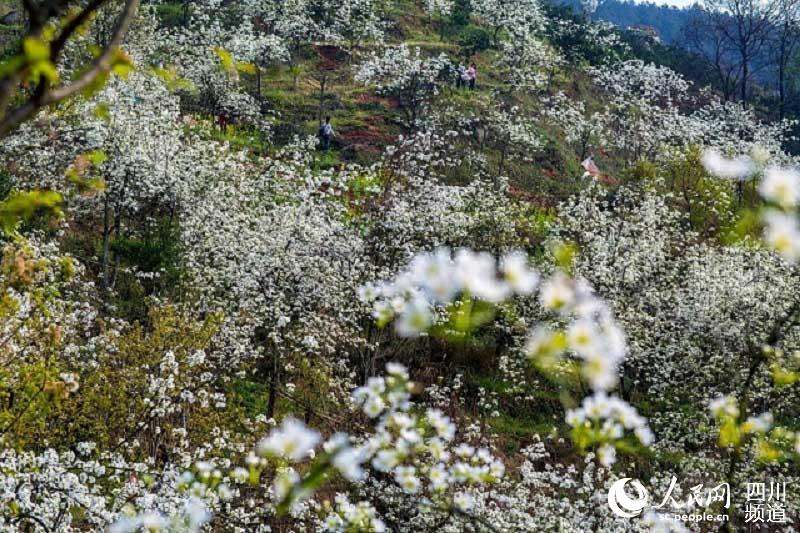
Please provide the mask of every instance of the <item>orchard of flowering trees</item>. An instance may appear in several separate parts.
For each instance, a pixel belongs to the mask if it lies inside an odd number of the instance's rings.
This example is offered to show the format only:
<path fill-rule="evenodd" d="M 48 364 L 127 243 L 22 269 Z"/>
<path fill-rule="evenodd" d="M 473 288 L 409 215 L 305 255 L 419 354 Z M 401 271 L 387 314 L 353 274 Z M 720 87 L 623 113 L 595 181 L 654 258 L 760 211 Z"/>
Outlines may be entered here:
<path fill-rule="evenodd" d="M 548 531 L 795 531 L 800 514 L 800 156 L 791 152 L 794 123 L 759 108 L 733 102 L 666 67 L 638 58 L 614 29 L 536 0 L 293 0 L 106 2 L 12 2 L 5 4 L 0 92 L 0 530 L 12 532 L 137 531 L 531 532 Z"/>

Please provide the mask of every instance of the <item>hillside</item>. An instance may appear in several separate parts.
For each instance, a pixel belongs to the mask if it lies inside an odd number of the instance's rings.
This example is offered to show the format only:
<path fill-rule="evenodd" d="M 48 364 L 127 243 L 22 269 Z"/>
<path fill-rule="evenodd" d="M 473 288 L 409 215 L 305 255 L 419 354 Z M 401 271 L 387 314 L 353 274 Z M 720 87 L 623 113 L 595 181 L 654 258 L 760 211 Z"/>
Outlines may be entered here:
<path fill-rule="evenodd" d="M 778 120 L 765 85 L 753 84 L 751 102 L 722 94 L 706 61 L 670 43 L 619 30 L 539 0 L 337 0 L 150 2 L 103 0 L 62 4 L 6 3 L 3 10 L 21 14 L 2 26 L 0 149 L 0 284 L 0 530 L 9 532 L 142 531 L 536 532 L 545 531 L 792 531 L 800 516 L 800 224 L 800 177 L 791 117 Z M 621 23 L 676 27 L 688 12 L 641 5 Z"/>

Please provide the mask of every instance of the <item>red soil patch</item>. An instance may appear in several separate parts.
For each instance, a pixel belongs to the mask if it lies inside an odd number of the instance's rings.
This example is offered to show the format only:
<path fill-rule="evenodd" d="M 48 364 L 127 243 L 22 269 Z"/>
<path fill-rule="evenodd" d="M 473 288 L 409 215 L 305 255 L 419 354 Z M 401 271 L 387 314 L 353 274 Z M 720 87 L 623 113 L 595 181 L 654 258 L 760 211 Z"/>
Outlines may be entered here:
<path fill-rule="evenodd" d="M 509 185 L 507 189 L 507 194 L 515 199 L 533 204 L 544 209 L 554 208 L 556 203 L 553 198 L 543 196 L 527 191 L 521 189 L 513 185 Z"/>
<path fill-rule="evenodd" d="M 396 98 L 384 97 L 376 96 L 366 92 L 361 94 L 357 98 L 357 103 L 365 105 L 381 105 L 390 109 L 395 109 L 400 105 Z"/>

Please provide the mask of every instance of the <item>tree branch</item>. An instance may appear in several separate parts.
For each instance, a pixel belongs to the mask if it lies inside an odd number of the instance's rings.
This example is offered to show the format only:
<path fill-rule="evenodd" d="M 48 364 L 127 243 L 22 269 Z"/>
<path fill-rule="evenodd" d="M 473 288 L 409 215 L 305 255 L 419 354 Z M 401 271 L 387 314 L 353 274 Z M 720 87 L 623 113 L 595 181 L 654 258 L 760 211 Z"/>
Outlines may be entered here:
<path fill-rule="evenodd" d="M 90 86 L 100 75 L 110 71 L 115 53 L 125 36 L 135 16 L 141 0 L 128 0 L 119 19 L 112 38 L 101 55 L 93 61 L 87 71 L 76 80 L 69 84 L 56 89 L 51 89 L 45 86 L 26 102 L 6 114 L 0 122 L 0 140 L 6 136 L 23 122 L 31 117 L 40 109 L 74 95 Z M 60 52 L 64 45 L 59 43 L 63 36 L 65 43 L 69 36 L 81 24 L 80 20 L 86 20 L 91 13 L 85 10 L 74 19 L 70 23 L 51 49 Z M 102 4 L 103 0 L 94 0 L 92 4 Z"/>

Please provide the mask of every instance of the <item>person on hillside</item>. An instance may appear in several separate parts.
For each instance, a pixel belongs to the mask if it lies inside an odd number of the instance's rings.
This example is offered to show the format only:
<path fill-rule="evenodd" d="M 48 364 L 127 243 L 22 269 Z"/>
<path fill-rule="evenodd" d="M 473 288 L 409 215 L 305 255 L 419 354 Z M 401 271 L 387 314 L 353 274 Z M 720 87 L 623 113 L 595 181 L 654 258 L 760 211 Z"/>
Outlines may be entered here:
<path fill-rule="evenodd" d="M 457 75 L 457 88 L 461 88 L 466 87 L 469 83 L 470 77 L 469 79 L 468 69 L 461 65 L 459 65 Z"/>
<path fill-rule="evenodd" d="M 325 121 L 320 127 L 319 131 L 319 135 L 322 141 L 322 147 L 323 151 L 328 151 L 330 147 L 330 143 L 335 133 L 331 124 L 331 117 L 326 115 Z"/>
<path fill-rule="evenodd" d="M 619 185 L 619 180 L 611 175 L 602 173 L 594 162 L 593 158 L 590 154 L 581 164 L 585 171 L 583 175 L 584 178 L 591 178 L 598 182 L 611 187 Z"/>
<path fill-rule="evenodd" d="M 599 177 L 600 173 L 599 169 L 593 160 L 593 156 L 589 155 L 585 160 L 581 162 L 581 165 L 585 171 L 584 173 L 584 177 Z"/>
<path fill-rule="evenodd" d="M 466 72 L 468 78 L 468 82 L 470 90 L 474 90 L 475 88 L 477 73 L 477 68 L 475 63 L 472 63 L 469 67 Z"/>

